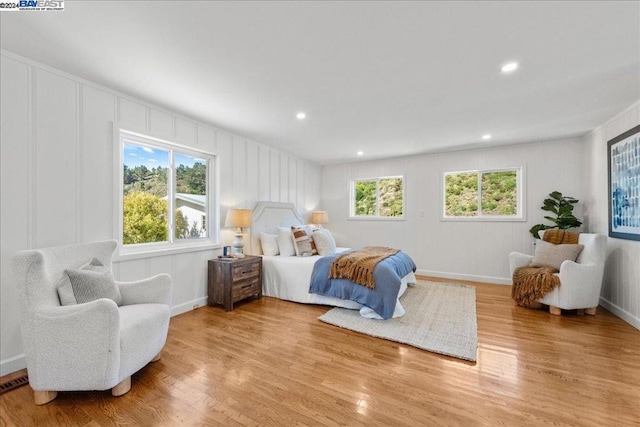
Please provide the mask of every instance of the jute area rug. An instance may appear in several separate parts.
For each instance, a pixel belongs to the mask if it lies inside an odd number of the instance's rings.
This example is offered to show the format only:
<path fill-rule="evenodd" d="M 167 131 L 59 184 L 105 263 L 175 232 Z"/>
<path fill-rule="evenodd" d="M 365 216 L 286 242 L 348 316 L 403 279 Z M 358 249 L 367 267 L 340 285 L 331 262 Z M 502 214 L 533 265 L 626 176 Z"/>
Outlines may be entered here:
<path fill-rule="evenodd" d="M 475 288 L 470 286 L 421 281 L 414 286 L 410 286 L 400 300 L 406 312 L 403 317 L 384 320 L 369 319 L 361 317 L 358 311 L 341 308 L 333 308 L 319 318 L 321 321 L 347 329 L 376 337 L 406 344 L 429 351 L 475 362 L 477 357 L 477 323 L 475 297 Z"/>

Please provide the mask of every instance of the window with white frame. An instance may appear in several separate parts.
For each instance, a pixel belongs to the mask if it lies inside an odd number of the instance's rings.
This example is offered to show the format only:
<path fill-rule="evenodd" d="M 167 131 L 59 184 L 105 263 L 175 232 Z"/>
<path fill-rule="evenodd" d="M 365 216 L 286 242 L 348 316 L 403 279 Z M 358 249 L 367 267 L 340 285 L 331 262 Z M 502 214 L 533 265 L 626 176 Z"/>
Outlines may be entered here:
<path fill-rule="evenodd" d="M 351 182 L 350 213 L 350 218 L 373 219 L 404 219 L 404 176 L 389 176 L 384 177 L 361 179 L 356 179 Z"/>
<path fill-rule="evenodd" d="M 215 198 L 213 193 L 214 181 L 215 155 L 181 146 L 174 143 L 131 132 L 120 130 L 118 153 L 119 183 L 117 204 L 119 221 L 118 236 L 124 247 L 153 250 L 176 245 L 214 243 L 217 238 L 216 233 L 211 233 L 212 215 Z"/>
<path fill-rule="evenodd" d="M 502 169 L 447 172 L 443 173 L 443 219 L 486 220 L 524 220 L 523 193 L 523 167 Z"/>

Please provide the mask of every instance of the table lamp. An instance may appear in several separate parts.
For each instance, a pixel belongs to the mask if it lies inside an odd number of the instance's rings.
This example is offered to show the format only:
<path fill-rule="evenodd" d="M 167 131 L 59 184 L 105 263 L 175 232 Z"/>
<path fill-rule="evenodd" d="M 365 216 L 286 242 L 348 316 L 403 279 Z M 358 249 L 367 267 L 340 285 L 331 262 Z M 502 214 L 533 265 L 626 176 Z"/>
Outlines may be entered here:
<path fill-rule="evenodd" d="M 235 238 L 233 245 L 234 251 L 233 255 L 239 258 L 243 258 L 244 256 L 243 250 L 244 246 L 243 239 L 243 228 L 248 228 L 252 226 L 252 211 L 248 209 L 230 209 L 227 214 L 225 225 L 225 227 L 236 227 Z"/>
<path fill-rule="evenodd" d="M 312 214 L 311 223 L 317 225 L 327 224 L 329 222 L 328 219 L 328 213 L 325 211 L 313 211 Z"/>

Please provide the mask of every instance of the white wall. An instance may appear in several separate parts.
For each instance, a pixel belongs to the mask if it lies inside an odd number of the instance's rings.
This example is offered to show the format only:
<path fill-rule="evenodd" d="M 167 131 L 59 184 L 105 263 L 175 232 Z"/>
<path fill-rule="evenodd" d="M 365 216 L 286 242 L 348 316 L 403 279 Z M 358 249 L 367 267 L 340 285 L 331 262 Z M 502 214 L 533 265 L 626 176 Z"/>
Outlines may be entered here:
<path fill-rule="evenodd" d="M 168 111 L 2 50 L 1 63 L 1 254 L 0 313 L 1 327 L 0 350 L 0 376 L 25 367 L 20 334 L 17 295 L 9 261 L 16 250 L 107 239 L 113 238 L 113 121 L 178 141 L 183 144 L 213 152 L 221 156 L 220 194 L 222 223 L 227 207 L 253 208 L 258 200 L 293 202 L 303 214 L 317 207 L 320 196 L 320 166 Z M 118 280 L 133 280 L 164 272 L 171 274 L 174 280 L 173 314 L 191 310 L 194 305 L 206 304 L 206 261 L 220 253 L 218 249 L 125 261 L 114 264 L 114 274 Z M 223 243 L 230 244 L 233 238 L 231 230 L 222 233 Z"/>
<path fill-rule="evenodd" d="M 558 190 L 565 195 L 583 199 L 584 193 L 581 177 L 583 170 L 582 143 L 577 139 L 572 139 L 516 146 L 436 154 L 323 167 L 321 208 L 328 211 L 330 222 L 326 227 L 334 232 L 339 244 L 350 246 L 360 244 L 379 244 L 402 248 L 413 257 L 421 274 L 498 283 L 512 283 L 509 277 L 508 254 L 512 251 L 533 253 L 533 238 L 528 231 L 533 224 L 543 222 L 543 212 L 539 207 L 551 191 Z M 526 222 L 459 222 L 441 221 L 442 172 L 519 166 L 525 166 Z M 391 175 L 405 174 L 406 221 L 374 221 L 348 220 L 349 208 L 348 186 L 351 179 Z M 574 213 L 580 218 L 583 214 L 582 205 L 578 204 Z"/>
<path fill-rule="evenodd" d="M 584 146 L 585 172 L 583 179 L 586 185 L 586 208 L 585 224 L 589 231 L 608 235 L 608 197 L 607 142 L 628 130 L 640 124 L 640 100 L 633 105 L 587 135 L 584 139 Z M 601 298 L 601 304 L 640 330 L 640 242 L 627 240 L 608 238 L 608 254 L 602 293 Z"/>

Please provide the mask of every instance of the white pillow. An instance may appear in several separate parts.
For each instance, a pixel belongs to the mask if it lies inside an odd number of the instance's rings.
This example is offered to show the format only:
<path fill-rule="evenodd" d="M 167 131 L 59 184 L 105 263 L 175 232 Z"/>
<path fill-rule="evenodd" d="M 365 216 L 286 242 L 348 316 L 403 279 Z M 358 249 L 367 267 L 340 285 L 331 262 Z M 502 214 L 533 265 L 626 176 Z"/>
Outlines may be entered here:
<path fill-rule="evenodd" d="M 260 240 L 263 254 L 269 256 L 275 256 L 279 254 L 278 235 L 274 234 L 269 234 L 261 231 L 260 236 Z"/>
<path fill-rule="evenodd" d="M 71 305 L 89 302 L 103 298 L 107 298 L 113 300 L 118 306 L 122 305 L 122 298 L 118 287 L 109 268 L 103 265 L 98 259 L 95 258 L 88 264 L 79 269 L 66 269 L 65 273 L 69 278 L 72 295 L 64 295 L 69 289 L 66 285 L 66 281 L 63 282 L 58 289 L 60 300 L 63 305 Z"/>
<path fill-rule="evenodd" d="M 291 229 L 290 227 L 278 227 L 277 242 L 279 248 L 280 256 L 296 256 L 295 251 Z"/>
<path fill-rule="evenodd" d="M 77 304 L 76 298 L 73 293 L 73 290 L 69 276 L 65 273 L 64 276 L 57 285 L 57 289 L 60 302 L 62 306 L 73 305 Z"/>
<path fill-rule="evenodd" d="M 69 276 L 65 273 L 62 279 L 58 282 L 57 286 L 58 295 L 62 306 L 70 305 L 74 305 L 78 303 L 73 292 L 73 288 Z M 83 265 L 78 269 L 84 270 L 90 265 L 93 260 L 92 260 Z"/>
<path fill-rule="evenodd" d="M 542 240 L 536 241 L 536 247 L 531 266 L 536 267 L 551 267 L 559 270 L 562 263 L 566 260 L 575 261 L 585 245 L 580 244 L 560 244 L 556 245 Z"/>
<path fill-rule="evenodd" d="M 328 255 L 335 253 L 336 249 L 336 243 L 334 239 L 329 230 L 323 228 L 317 230 L 312 233 L 312 237 L 319 255 L 323 256 Z"/>
<path fill-rule="evenodd" d="M 310 236 L 311 236 L 313 232 L 319 229 L 318 227 L 312 224 L 306 224 L 304 225 L 296 226 L 296 228 L 304 229 L 306 233 Z"/>

